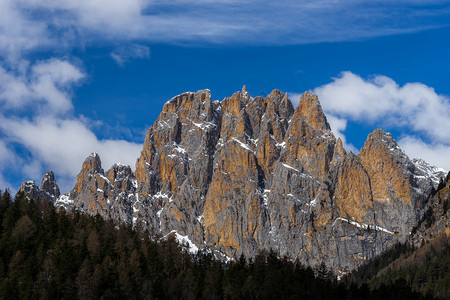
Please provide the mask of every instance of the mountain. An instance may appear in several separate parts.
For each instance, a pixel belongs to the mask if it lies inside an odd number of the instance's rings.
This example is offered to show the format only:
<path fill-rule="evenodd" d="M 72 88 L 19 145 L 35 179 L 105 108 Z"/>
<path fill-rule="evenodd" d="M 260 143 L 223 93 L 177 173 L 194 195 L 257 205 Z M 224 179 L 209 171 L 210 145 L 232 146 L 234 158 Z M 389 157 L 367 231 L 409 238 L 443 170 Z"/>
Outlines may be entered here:
<path fill-rule="evenodd" d="M 36 186 L 27 189 L 25 182 L 21 189 L 30 197 L 50 194 L 56 206 L 114 219 L 163 236 L 173 235 L 193 252 L 202 249 L 224 260 L 245 256 L 254 257 L 260 249 L 273 249 L 282 256 L 315 266 L 323 262 L 337 273 L 349 271 L 398 242 L 406 240 L 425 212 L 429 195 L 439 183 L 437 179 L 445 173 L 419 160 L 410 160 L 390 134 L 378 129 L 369 135 L 359 155 L 345 152 L 340 139 L 335 139 L 317 96 L 307 92 L 302 95 L 298 106 L 294 108 L 287 94 L 275 89 L 266 97 L 251 97 L 244 86 L 242 90 L 221 101 L 212 101 L 210 90 L 183 93 L 169 100 L 156 121 L 148 130 L 141 155 L 137 160 L 135 174 L 128 165 L 115 164 L 105 173 L 98 154 L 92 153 L 83 164 L 74 188 L 67 194 L 59 196 Z"/>

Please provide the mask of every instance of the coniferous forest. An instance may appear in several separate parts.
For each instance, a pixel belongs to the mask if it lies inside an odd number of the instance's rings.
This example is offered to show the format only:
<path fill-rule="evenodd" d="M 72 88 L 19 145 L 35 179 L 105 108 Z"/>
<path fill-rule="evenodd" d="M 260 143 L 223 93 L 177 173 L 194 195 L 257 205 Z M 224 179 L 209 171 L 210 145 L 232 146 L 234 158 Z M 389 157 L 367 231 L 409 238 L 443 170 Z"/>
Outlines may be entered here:
<path fill-rule="evenodd" d="M 56 211 L 50 202 L 28 200 L 22 193 L 18 193 L 14 200 L 8 191 L 0 192 L 0 299 L 241 299 L 414 299 L 439 297 L 448 298 L 448 287 L 442 287 L 442 281 L 436 284 L 428 280 L 428 274 L 421 275 L 425 288 L 413 290 L 407 276 L 397 272 L 388 278 L 374 279 L 375 269 L 374 265 L 361 273 L 355 273 L 339 281 L 322 265 L 315 270 L 279 257 L 274 251 L 262 252 L 252 259 L 241 257 L 235 262 L 225 264 L 213 259 L 209 253 L 188 254 L 173 238 L 150 237 L 147 233 L 97 217 L 88 216 L 75 212 Z M 449 244 L 433 263 L 444 268 L 449 266 Z M 399 257 L 404 251 L 412 251 L 406 245 L 393 249 L 394 254 L 385 254 Z M 447 288 L 447 294 L 439 292 Z"/>

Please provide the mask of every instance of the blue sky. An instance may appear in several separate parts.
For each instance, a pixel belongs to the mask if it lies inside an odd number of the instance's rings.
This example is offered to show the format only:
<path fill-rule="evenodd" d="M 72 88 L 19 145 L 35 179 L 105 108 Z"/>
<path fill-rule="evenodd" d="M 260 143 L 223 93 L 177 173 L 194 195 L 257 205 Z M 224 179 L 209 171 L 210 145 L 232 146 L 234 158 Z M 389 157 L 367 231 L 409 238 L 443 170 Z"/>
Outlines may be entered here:
<path fill-rule="evenodd" d="M 133 167 L 141 149 L 146 130 L 152 125 L 167 100 L 179 93 L 209 88 L 214 99 L 222 100 L 245 85 L 253 96 L 267 94 L 275 88 L 289 93 L 292 102 L 297 102 L 300 94 L 307 90 L 317 93 L 335 134 L 344 139 L 347 150 L 358 152 L 370 132 L 379 127 L 391 133 L 410 157 L 420 157 L 449 171 L 450 164 L 450 1 L 261 1 L 185 1 L 109 0 L 0 0 L 0 187 L 16 190 L 23 180 L 33 179 L 39 182 L 46 170 L 53 169 L 64 193 L 72 187 L 84 158 L 94 150 L 100 154 L 105 170 L 114 162 L 128 163 Z"/>

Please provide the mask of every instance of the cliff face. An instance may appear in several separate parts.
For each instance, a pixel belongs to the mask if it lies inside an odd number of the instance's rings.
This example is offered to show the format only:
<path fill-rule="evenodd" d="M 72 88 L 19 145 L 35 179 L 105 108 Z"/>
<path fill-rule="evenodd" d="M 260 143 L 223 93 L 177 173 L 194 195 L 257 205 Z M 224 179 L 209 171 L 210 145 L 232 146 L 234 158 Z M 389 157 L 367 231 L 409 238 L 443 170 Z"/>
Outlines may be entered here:
<path fill-rule="evenodd" d="M 119 220 L 164 236 L 171 233 L 183 238 L 191 248 L 208 249 L 221 258 L 233 258 L 243 254 L 253 257 L 260 248 L 271 248 L 283 255 L 313 265 L 323 261 L 336 271 L 347 271 L 379 253 L 397 241 L 406 239 L 423 214 L 426 200 L 440 172 L 427 172 L 419 161 L 411 161 L 398 146 L 392 136 L 379 129 L 370 134 L 360 154 L 347 153 L 332 132 L 316 95 L 306 92 L 295 110 L 286 93 L 276 90 L 266 97 L 251 97 L 245 88 L 222 101 L 212 101 L 209 89 L 181 94 L 168 101 L 152 127 L 148 130 L 141 155 L 137 160 L 135 175 L 128 166 L 115 165 L 105 173 L 98 156 L 94 154 L 87 158 L 83 165 L 74 188 L 68 195 L 60 196 L 55 204 Z"/>

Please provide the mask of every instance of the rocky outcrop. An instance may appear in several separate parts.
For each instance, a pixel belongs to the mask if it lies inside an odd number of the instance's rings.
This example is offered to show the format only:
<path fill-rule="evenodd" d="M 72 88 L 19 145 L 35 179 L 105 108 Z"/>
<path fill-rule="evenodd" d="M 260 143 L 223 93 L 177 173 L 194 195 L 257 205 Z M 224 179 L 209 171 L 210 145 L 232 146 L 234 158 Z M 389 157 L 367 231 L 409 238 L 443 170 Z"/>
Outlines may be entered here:
<path fill-rule="evenodd" d="M 340 139 L 336 140 L 316 95 L 306 91 L 295 110 L 286 93 L 275 90 L 266 97 L 251 97 L 244 85 L 243 90 L 222 101 L 212 101 L 210 90 L 184 93 L 169 100 L 146 136 L 143 149 L 137 161 L 135 175 L 128 166 L 117 164 L 106 172 L 102 169 L 100 157 L 94 153 L 86 159 L 78 176 L 76 185 L 69 194 L 60 196 L 55 205 L 81 210 L 89 214 L 99 214 L 163 236 L 175 233 L 190 245 L 190 249 L 205 249 L 221 259 L 235 258 L 242 254 L 253 256 L 262 248 L 275 250 L 281 255 L 313 265 L 323 262 L 337 272 L 346 272 L 379 253 L 397 241 L 405 240 L 424 213 L 429 195 L 440 173 L 422 161 L 411 161 L 399 147 L 390 134 L 378 129 L 371 133 L 359 155 L 346 152 Z"/>
<path fill-rule="evenodd" d="M 55 202 L 60 196 L 60 190 L 58 185 L 56 182 L 54 174 L 51 170 L 45 173 L 40 185 L 41 186 L 37 186 L 34 181 L 27 181 L 23 183 L 19 189 L 19 192 L 24 192 L 27 197 L 35 200 L 39 199 L 43 201 Z"/>
<path fill-rule="evenodd" d="M 77 177 L 77 181 L 74 187 L 68 195 L 61 196 L 55 203 L 56 206 L 61 206 L 67 209 L 75 209 L 93 215 L 98 214 L 106 218 L 111 218 L 121 222 L 130 223 L 133 221 L 133 205 L 136 201 L 136 196 L 137 185 L 135 177 L 130 167 L 119 163 L 114 165 L 105 173 L 102 167 L 100 158 L 97 153 L 92 153 L 84 162 L 80 172 Z"/>

